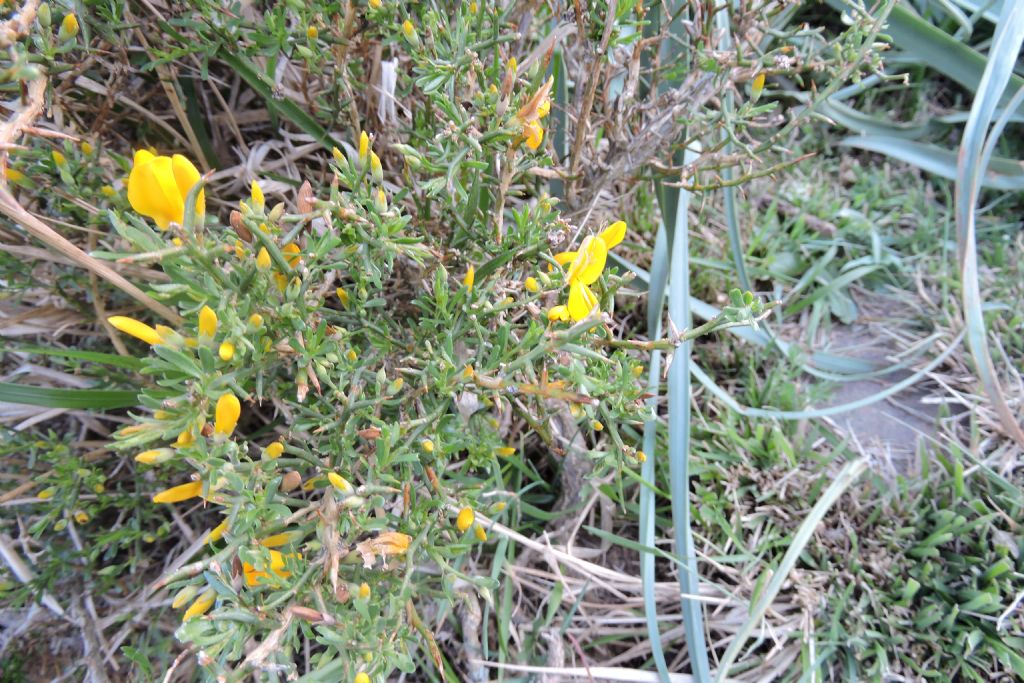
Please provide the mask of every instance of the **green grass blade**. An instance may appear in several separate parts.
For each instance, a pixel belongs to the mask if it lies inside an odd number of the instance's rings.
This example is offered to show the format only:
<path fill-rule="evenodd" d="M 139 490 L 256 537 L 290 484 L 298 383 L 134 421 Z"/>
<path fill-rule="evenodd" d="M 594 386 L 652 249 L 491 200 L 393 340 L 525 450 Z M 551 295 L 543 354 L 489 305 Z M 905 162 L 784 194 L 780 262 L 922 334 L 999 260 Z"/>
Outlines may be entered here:
<path fill-rule="evenodd" d="M 138 358 L 116 354 L 47 347 L 30 345 L 7 348 L 4 352 L 11 353 L 22 353 L 60 357 L 87 361 L 109 366 L 132 370 L 139 370 L 142 366 L 142 361 Z"/>
<path fill-rule="evenodd" d="M 946 179 L 955 180 L 958 176 L 958 156 L 956 152 L 932 144 L 892 137 L 867 135 L 846 138 L 839 144 L 882 154 L 905 162 Z M 1024 190 L 1024 170 L 1018 162 L 997 157 L 992 162 L 987 173 L 980 178 L 982 186 L 987 188 L 1014 191 Z"/>
<path fill-rule="evenodd" d="M 961 144 L 954 195 L 961 274 L 962 293 L 968 345 L 973 357 L 976 371 L 1007 435 L 1024 445 L 1024 432 L 1006 401 L 990 354 L 979 282 L 975 225 L 975 213 L 988 161 L 995 143 L 993 138 L 986 145 L 986 134 L 1008 83 L 1012 81 L 1013 71 L 1024 37 L 1024 4 L 1017 2 L 1004 5 L 993 41 L 989 60 L 966 126 Z M 997 139 L 1002 130 L 998 123 L 991 136 Z M 1014 86 L 1019 95 L 1023 86 Z"/>
<path fill-rule="evenodd" d="M 644 483 L 640 488 L 639 501 L 639 544 L 645 547 L 655 547 L 656 523 L 655 496 L 657 431 L 658 417 L 652 417 L 645 422 L 643 432 L 643 450 L 648 456 L 641 468 L 641 477 Z M 648 338 L 657 340 L 662 334 L 662 316 L 665 300 L 665 291 L 668 275 L 668 239 L 664 225 L 660 223 L 655 241 L 648 301 Z M 640 570 L 644 608 L 652 654 L 656 667 L 663 681 L 668 679 L 669 673 L 662 646 L 655 589 L 655 556 L 649 553 L 640 553 Z M 660 396 L 661 352 L 656 350 L 651 353 L 647 386 L 649 397 L 646 404 L 652 415 L 656 415 Z"/>
<path fill-rule="evenodd" d="M 51 408 L 80 409 L 92 409 L 99 410 L 130 407 L 138 405 L 137 391 L 98 389 L 70 389 L 28 386 L 4 382 L 0 382 L 0 402 L 37 406 Z"/>
<path fill-rule="evenodd" d="M 675 349 L 667 380 L 669 440 L 668 444 L 669 478 L 676 553 L 684 563 L 679 572 L 680 589 L 684 596 L 700 595 L 699 579 L 691 523 L 689 483 L 690 427 L 690 357 L 692 342 L 687 341 Z M 689 193 L 676 188 L 665 187 L 666 194 L 675 194 L 675 215 L 667 214 L 673 225 L 670 237 L 669 320 L 679 330 L 691 328 L 688 216 Z M 704 634 L 702 607 L 699 601 L 684 597 L 682 604 L 683 620 L 692 673 L 696 681 L 711 681 L 711 676 Z M 697 154 L 687 150 L 685 163 L 691 163 Z"/>
<path fill-rule="evenodd" d="M 867 468 L 868 464 L 867 458 L 861 458 L 845 465 L 815 504 L 796 532 L 785 554 L 777 567 L 772 573 L 772 577 L 757 601 L 752 607 L 747 619 L 741 627 L 727 649 L 721 660 L 716 681 L 723 681 L 732 665 L 736 662 L 742 648 L 789 577 L 790 573 L 823 517 L 840 496 L 852 485 Z"/>

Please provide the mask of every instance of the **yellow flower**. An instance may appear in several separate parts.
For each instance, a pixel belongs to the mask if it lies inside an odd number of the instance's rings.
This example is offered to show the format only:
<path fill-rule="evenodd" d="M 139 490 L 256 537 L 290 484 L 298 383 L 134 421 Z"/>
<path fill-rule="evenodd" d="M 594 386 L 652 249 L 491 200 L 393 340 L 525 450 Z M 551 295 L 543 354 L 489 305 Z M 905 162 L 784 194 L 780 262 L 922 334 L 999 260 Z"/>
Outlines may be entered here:
<path fill-rule="evenodd" d="M 515 454 L 517 450 L 516 448 L 507 446 L 502 447 L 495 448 L 495 453 L 500 456 L 509 456 Z"/>
<path fill-rule="evenodd" d="M 562 252 L 555 255 L 555 260 L 561 265 L 570 264 L 565 277 L 570 289 L 568 303 L 564 310 L 559 305 L 548 311 L 548 317 L 550 321 L 566 320 L 565 313 L 573 321 L 582 320 L 591 314 L 598 305 L 598 299 L 589 286 L 598 279 L 606 263 L 608 250 L 619 244 L 625 235 L 627 225 L 622 221 L 617 221 L 597 235 L 586 237 L 576 252 Z"/>
<path fill-rule="evenodd" d="M 113 198 L 117 195 L 117 191 L 110 185 L 104 185 L 100 188 L 100 192 L 105 196 L 109 198 Z"/>
<path fill-rule="evenodd" d="M 208 543 L 216 542 L 220 540 L 228 529 L 228 520 L 225 520 L 212 529 L 207 536 L 206 541 Z"/>
<path fill-rule="evenodd" d="M 365 582 L 360 584 L 358 591 L 358 597 L 365 600 L 370 597 L 372 592 L 370 586 Z"/>
<path fill-rule="evenodd" d="M 215 336 L 218 324 L 218 319 L 215 311 L 208 306 L 204 305 L 199 312 L 199 321 L 198 325 L 199 335 L 202 338 L 211 338 Z"/>
<path fill-rule="evenodd" d="M 56 492 L 56 487 L 49 487 L 37 493 L 37 497 L 41 500 L 47 500 L 53 497 Z"/>
<path fill-rule="evenodd" d="M 473 525 L 475 518 L 475 513 L 471 507 L 464 507 L 459 511 L 456 522 L 456 525 L 460 532 L 465 532 Z"/>
<path fill-rule="evenodd" d="M 296 243 L 289 243 L 282 248 L 282 252 L 286 255 L 287 260 L 290 266 L 294 268 L 298 266 L 301 260 L 301 249 Z"/>
<path fill-rule="evenodd" d="M 475 281 L 475 269 L 473 265 L 470 265 L 467 270 L 466 274 L 463 280 L 463 284 L 467 287 L 467 291 L 471 292 Z"/>
<path fill-rule="evenodd" d="M 352 683 L 371 683 L 371 680 L 368 675 L 364 672 L 358 672 L 354 679 Z"/>
<path fill-rule="evenodd" d="M 335 292 L 342 305 L 347 308 L 349 304 L 350 300 L 350 296 L 344 288 L 338 287 Z"/>
<path fill-rule="evenodd" d="M 74 514 L 74 520 L 79 524 L 84 524 L 90 520 L 88 514 L 83 511 L 79 511 Z"/>
<path fill-rule="evenodd" d="M 528 291 L 532 293 L 538 292 L 540 288 L 538 282 L 534 277 L 530 276 L 524 280 L 524 288 Z"/>
<path fill-rule="evenodd" d="M 263 316 L 257 313 L 255 313 L 250 316 L 248 321 L 250 326 L 257 329 L 261 327 L 263 323 Z"/>
<path fill-rule="evenodd" d="M 566 274 L 566 280 L 571 284 L 577 282 L 587 285 L 593 284 L 599 277 L 606 263 L 608 249 L 605 242 L 599 237 L 587 236 L 581 244 Z"/>
<path fill-rule="evenodd" d="M 383 183 L 383 172 L 381 160 L 376 153 L 371 151 L 370 154 L 370 168 L 373 179 L 377 184 Z"/>
<path fill-rule="evenodd" d="M 425 439 L 421 441 L 421 447 L 424 451 L 428 453 L 432 453 L 435 447 L 433 441 L 429 439 Z"/>
<path fill-rule="evenodd" d="M 352 362 L 356 361 L 359 357 L 357 353 L 353 349 L 349 349 L 346 353 L 346 359 Z"/>
<path fill-rule="evenodd" d="M 137 338 L 152 345 L 163 343 L 162 338 L 156 329 L 142 322 L 126 316 L 110 316 L 107 320 L 115 328 L 124 333 Z"/>
<path fill-rule="evenodd" d="M 380 213 L 386 212 L 388 208 L 387 196 L 383 189 L 378 189 L 377 193 L 375 196 L 374 208 Z"/>
<path fill-rule="evenodd" d="M 230 341 L 225 341 L 220 344 L 218 351 L 218 355 L 224 362 L 228 362 L 233 358 L 235 351 L 235 345 Z"/>
<path fill-rule="evenodd" d="M 603 423 L 598 420 L 593 420 L 591 423 L 591 427 L 596 431 L 603 431 L 604 427 Z"/>
<path fill-rule="evenodd" d="M 537 116 L 542 119 L 546 117 L 550 112 L 551 104 L 550 97 L 546 97 L 537 105 Z"/>
<path fill-rule="evenodd" d="M 266 447 L 265 452 L 268 458 L 273 459 L 279 458 L 284 453 L 284 444 L 279 441 L 275 441 Z"/>
<path fill-rule="evenodd" d="M 86 141 L 82 141 L 80 145 L 82 152 L 87 156 L 91 156 L 94 151 L 94 146 L 90 142 Z"/>
<path fill-rule="evenodd" d="M 183 615 L 182 621 L 184 622 L 201 615 L 205 614 L 212 606 L 216 597 L 216 592 L 211 588 L 207 588 L 192 604 Z"/>
<path fill-rule="evenodd" d="M 474 0 L 472 1 L 471 1 L 469 6 L 469 10 L 471 14 L 476 14 L 478 10 L 478 6 L 477 2 Z"/>
<path fill-rule="evenodd" d="M 271 260 L 269 253 L 265 247 L 261 247 L 256 258 L 257 267 L 262 270 L 266 270 L 270 268 Z"/>
<path fill-rule="evenodd" d="M 265 197 L 263 192 L 256 180 L 253 180 L 251 184 L 251 199 L 254 206 L 258 209 L 262 209 L 265 205 Z"/>
<path fill-rule="evenodd" d="M 308 40 L 313 41 L 317 39 L 319 34 L 318 29 L 316 26 L 311 25 L 307 27 L 307 36 Z"/>
<path fill-rule="evenodd" d="M 408 40 L 414 45 L 418 45 L 419 41 L 418 35 L 412 22 L 407 18 L 402 25 L 403 32 Z"/>
<path fill-rule="evenodd" d="M 543 141 L 544 135 L 544 129 L 538 120 L 534 120 L 524 124 L 523 132 L 526 146 L 531 150 L 535 150 L 539 148 Z"/>
<path fill-rule="evenodd" d="M 373 9 L 379 9 L 382 3 L 381 0 L 368 0 L 368 5 Z"/>
<path fill-rule="evenodd" d="M 485 529 L 481 526 L 478 525 L 474 527 L 474 533 L 479 542 L 486 542 L 488 537 Z"/>
<path fill-rule="evenodd" d="M 53 150 L 51 153 L 52 158 L 57 166 L 64 166 L 67 162 L 65 155 L 61 152 L 57 150 Z"/>
<path fill-rule="evenodd" d="M 185 200 L 190 190 L 200 179 L 199 170 L 183 155 L 157 156 L 146 150 L 139 150 L 135 153 L 133 167 L 128 180 L 128 200 L 135 211 L 154 220 L 160 229 L 166 230 L 171 222 L 183 223 Z M 197 214 L 205 214 L 204 192 L 200 191 L 196 203 Z"/>
<path fill-rule="evenodd" d="M 215 433 L 228 436 L 234 431 L 240 416 L 240 402 L 232 393 L 228 392 L 220 396 L 215 407 Z"/>
<path fill-rule="evenodd" d="M 145 451 L 140 453 L 135 456 L 135 461 L 143 464 L 152 465 L 160 464 L 174 458 L 174 451 L 169 448 L 158 448 Z"/>
<path fill-rule="evenodd" d="M 6 176 L 7 180 L 13 183 L 20 183 L 24 181 L 25 177 L 23 173 L 15 169 L 11 168 L 6 168 Z M 102 187 L 100 191 L 104 191 Z M 104 186 L 105 188 L 110 186 Z"/>
<path fill-rule="evenodd" d="M 269 550 L 271 558 L 269 569 L 281 578 L 288 578 L 292 573 L 284 569 L 286 563 L 286 559 L 290 558 L 301 557 L 301 555 L 293 554 L 284 555 L 280 552 L 275 550 Z M 269 572 L 256 570 L 254 566 L 246 562 L 243 565 L 243 572 L 247 585 L 252 586 L 258 585 L 262 579 L 269 578 Z"/>
<path fill-rule="evenodd" d="M 167 489 L 154 495 L 152 499 L 152 503 L 177 503 L 197 497 L 202 493 L 202 481 L 194 481 Z"/>

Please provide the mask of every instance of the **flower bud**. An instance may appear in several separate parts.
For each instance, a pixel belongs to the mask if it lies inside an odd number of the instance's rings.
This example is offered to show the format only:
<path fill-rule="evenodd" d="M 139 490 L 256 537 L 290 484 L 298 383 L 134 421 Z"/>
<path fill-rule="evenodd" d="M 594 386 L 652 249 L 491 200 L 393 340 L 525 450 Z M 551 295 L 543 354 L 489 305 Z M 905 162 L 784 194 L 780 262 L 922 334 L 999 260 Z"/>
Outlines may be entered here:
<path fill-rule="evenodd" d="M 140 453 L 135 456 L 135 461 L 143 464 L 152 465 L 158 465 L 174 458 L 175 452 L 170 448 L 158 448 L 145 451 Z"/>
<path fill-rule="evenodd" d="M 376 153 L 371 151 L 370 154 L 370 168 L 372 177 L 375 183 L 379 184 L 383 184 L 383 171 L 380 159 Z"/>
<path fill-rule="evenodd" d="M 217 435 L 230 436 L 237 424 L 240 414 L 240 402 L 231 392 L 227 392 L 218 399 L 215 410 L 215 426 L 214 430 Z"/>
<path fill-rule="evenodd" d="M 284 444 L 279 441 L 275 441 L 267 446 L 265 449 L 265 453 L 269 459 L 277 459 L 284 453 Z"/>
<path fill-rule="evenodd" d="M 230 341 L 225 341 L 220 344 L 218 351 L 218 354 L 222 361 L 229 362 L 233 357 L 235 353 L 235 345 Z"/>
<path fill-rule="evenodd" d="M 74 13 L 68 13 L 63 19 L 58 34 L 58 41 L 64 42 L 72 39 L 78 35 L 79 31 L 79 23 Z"/>
<path fill-rule="evenodd" d="M 465 533 L 473 524 L 475 520 L 475 513 L 471 507 L 463 507 L 459 512 L 456 521 L 456 525 L 460 532 Z"/>
<path fill-rule="evenodd" d="M 187 603 L 193 600 L 199 591 L 199 585 L 192 584 L 184 587 L 176 593 L 171 604 L 172 608 L 178 609 Z"/>
<path fill-rule="evenodd" d="M 269 253 L 265 247 L 261 247 L 257 254 L 256 261 L 257 267 L 261 270 L 266 270 L 270 268 L 271 264 L 271 258 Z"/>

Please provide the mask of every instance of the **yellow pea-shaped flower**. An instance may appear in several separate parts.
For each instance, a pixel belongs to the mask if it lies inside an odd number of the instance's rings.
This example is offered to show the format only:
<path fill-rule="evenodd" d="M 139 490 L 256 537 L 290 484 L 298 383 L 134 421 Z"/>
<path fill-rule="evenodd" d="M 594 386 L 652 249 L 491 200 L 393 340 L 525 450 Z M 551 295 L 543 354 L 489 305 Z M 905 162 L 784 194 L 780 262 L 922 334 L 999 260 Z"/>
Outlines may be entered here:
<path fill-rule="evenodd" d="M 133 167 L 128 180 L 128 200 L 135 211 L 154 220 L 160 229 L 166 230 L 171 222 L 183 223 L 186 197 L 193 186 L 200 181 L 200 174 L 192 162 L 182 155 L 158 156 L 146 150 L 139 150 L 135 153 Z M 201 215 L 205 213 L 205 194 L 200 190 L 196 203 L 196 212 Z"/>
<path fill-rule="evenodd" d="M 240 401 L 231 393 L 229 392 L 224 394 L 218 399 L 215 410 L 215 433 L 221 435 L 230 436 L 237 424 L 240 414 Z"/>

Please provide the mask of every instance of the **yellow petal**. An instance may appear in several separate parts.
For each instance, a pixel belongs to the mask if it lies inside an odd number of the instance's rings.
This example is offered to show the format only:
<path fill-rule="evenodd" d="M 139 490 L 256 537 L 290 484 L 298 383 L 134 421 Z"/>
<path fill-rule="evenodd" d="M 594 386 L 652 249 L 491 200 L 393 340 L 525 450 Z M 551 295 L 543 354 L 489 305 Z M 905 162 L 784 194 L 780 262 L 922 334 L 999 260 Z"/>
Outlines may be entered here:
<path fill-rule="evenodd" d="M 177 154 L 172 156 L 172 168 L 175 181 L 182 204 L 182 213 L 184 209 L 184 202 L 189 192 L 196 183 L 200 181 L 201 175 L 192 162 L 182 155 Z M 200 191 L 196 200 L 196 213 L 202 216 L 205 212 L 205 202 L 204 191 Z"/>
<path fill-rule="evenodd" d="M 558 305 L 549 309 L 547 313 L 548 320 L 551 322 L 565 321 L 569 320 L 569 315 L 567 307 L 563 305 Z"/>
<path fill-rule="evenodd" d="M 289 264 L 293 269 L 299 265 L 301 258 L 301 249 L 296 243 L 289 243 L 282 248 L 282 253 L 286 255 Z"/>
<path fill-rule="evenodd" d="M 561 252 L 555 255 L 554 258 L 559 265 L 564 266 L 569 263 L 576 259 L 577 251 L 567 251 L 565 252 Z"/>
<path fill-rule="evenodd" d="M 227 530 L 228 528 L 228 520 L 225 520 L 210 531 L 205 542 L 210 543 L 219 541 Z"/>
<path fill-rule="evenodd" d="M 532 150 L 538 149 L 543 142 L 544 134 L 544 127 L 537 121 L 531 121 L 524 125 L 523 133 L 525 137 L 525 143 L 528 148 Z"/>
<path fill-rule="evenodd" d="M 464 532 L 468 530 L 475 520 L 475 513 L 471 507 L 464 507 L 459 511 L 456 522 L 456 525 L 460 532 Z"/>
<path fill-rule="evenodd" d="M 588 236 L 582 242 L 576 257 L 567 271 L 566 278 L 570 284 L 578 282 L 588 286 L 597 280 L 605 266 L 607 255 L 607 247 L 602 239 Z"/>
<path fill-rule="evenodd" d="M 467 270 L 466 274 L 463 280 L 463 284 L 466 286 L 468 291 L 472 291 L 473 286 L 475 281 L 475 269 L 473 265 L 470 265 Z"/>
<path fill-rule="evenodd" d="M 152 327 L 142 322 L 129 317 L 121 316 L 112 316 L 107 319 L 111 325 L 123 333 L 128 334 L 152 345 L 160 344 L 163 340 L 156 330 Z"/>
<path fill-rule="evenodd" d="M 218 400 L 215 410 L 215 433 L 228 436 L 232 433 L 236 426 L 240 415 L 240 401 L 231 393 L 229 392 L 222 395 Z"/>
<path fill-rule="evenodd" d="M 284 453 L 284 444 L 278 440 L 266 446 L 265 452 L 268 458 L 273 459 L 279 458 Z"/>
<path fill-rule="evenodd" d="M 218 321 L 217 314 L 208 306 L 204 305 L 199 312 L 199 319 L 198 328 L 200 337 L 212 338 L 216 333 Z"/>
<path fill-rule="evenodd" d="M 626 232 L 627 226 L 624 221 L 616 221 L 598 235 L 598 236 L 604 243 L 607 249 L 611 249 L 620 243 L 623 239 Z"/>
<path fill-rule="evenodd" d="M 329 481 L 335 488 L 344 493 L 350 493 L 354 490 L 352 485 L 343 477 L 333 472 L 329 472 L 327 475 Z"/>
<path fill-rule="evenodd" d="M 225 341 L 220 344 L 218 351 L 218 354 L 222 361 L 228 362 L 233 358 L 235 351 L 235 345 L 230 341 Z"/>
<path fill-rule="evenodd" d="M 567 307 L 570 316 L 574 322 L 587 318 L 598 304 L 597 297 L 587 285 L 579 281 L 571 283 Z"/>
<path fill-rule="evenodd" d="M 172 503 L 181 502 L 199 496 L 202 490 L 202 481 L 195 481 L 170 488 L 160 492 L 153 496 L 152 503 Z"/>

